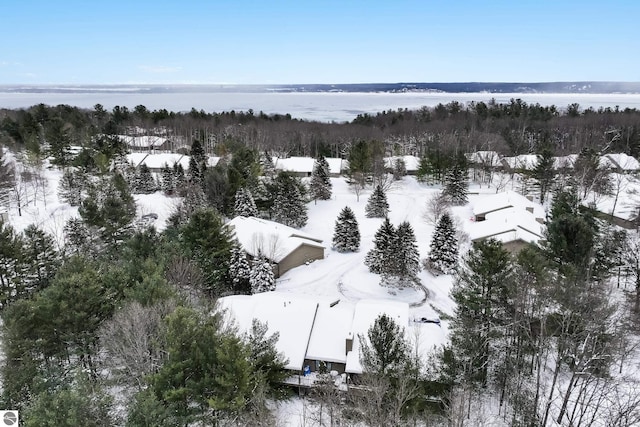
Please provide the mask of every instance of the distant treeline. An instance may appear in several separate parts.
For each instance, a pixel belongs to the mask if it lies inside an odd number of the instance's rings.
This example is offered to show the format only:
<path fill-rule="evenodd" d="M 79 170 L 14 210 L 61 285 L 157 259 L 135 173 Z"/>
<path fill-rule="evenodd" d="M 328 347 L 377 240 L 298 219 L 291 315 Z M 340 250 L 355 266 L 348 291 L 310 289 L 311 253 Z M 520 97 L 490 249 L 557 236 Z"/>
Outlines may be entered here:
<path fill-rule="evenodd" d="M 455 101 L 417 110 L 399 109 L 359 115 L 349 123 L 327 123 L 293 119 L 290 114 L 267 114 L 251 110 L 243 111 L 209 112 L 193 109 L 188 112 L 175 112 L 165 109 L 149 110 L 143 104 L 131 109 L 118 106 L 109 111 L 98 103 L 92 110 L 65 105 L 51 106 L 40 104 L 26 109 L 0 110 L 0 143 L 4 145 L 41 145 L 63 137 L 71 145 L 89 147 L 105 135 L 142 134 L 163 136 L 172 141 L 175 147 L 189 146 L 193 140 L 199 140 L 209 154 L 223 155 L 239 146 L 284 155 L 345 157 L 353 144 L 359 141 L 376 141 L 384 143 L 387 154 L 423 156 L 432 151 L 471 152 L 481 150 L 493 150 L 505 155 L 538 153 L 547 148 L 557 155 L 581 152 L 583 148 L 591 148 L 599 152 L 622 152 L 638 157 L 640 153 L 640 111 L 634 108 L 582 108 L 577 104 L 562 106 L 529 104 L 519 99 L 512 99 L 509 103 L 485 102 L 472 102 L 466 105 Z"/>

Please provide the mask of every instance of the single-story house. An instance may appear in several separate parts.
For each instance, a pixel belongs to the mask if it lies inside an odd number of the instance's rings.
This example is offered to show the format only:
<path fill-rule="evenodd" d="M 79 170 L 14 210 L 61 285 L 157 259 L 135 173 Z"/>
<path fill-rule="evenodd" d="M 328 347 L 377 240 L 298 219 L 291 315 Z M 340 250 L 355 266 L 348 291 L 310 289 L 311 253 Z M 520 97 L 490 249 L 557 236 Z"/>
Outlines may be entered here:
<path fill-rule="evenodd" d="M 253 217 L 246 217 L 238 216 L 227 223 L 232 228 L 244 251 L 251 257 L 257 257 L 260 252 L 274 264 L 274 273 L 278 278 L 291 269 L 315 260 L 323 259 L 325 248 L 322 244 L 322 240 L 296 229 L 276 222 Z"/>
<path fill-rule="evenodd" d="M 250 329 L 254 318 L 268 325 L 268 334 L 279 333 L 279 338 L 276 347 L 288 360 L 286 367 L 296 376 L 317 372 L 322 365 L 329 371 L 335 371 L 339 374 L 359 375 L 364 371 L 360 362 L 360 336 L 367 340 L 367 332 L 380 314 L 387 314 L 404 330 L 405 338 L 425 357 L 434 347 L 444 343 L 446 337 L 438 324 L 410 318 L 408 303 L 390 300 L 361 300 L 355 303 L 346 301 L 325 299 L 277 291 L 250 295 L 222 297 L 218 300 L 221 308 L 227 310 L 230 317 L 235 320 L 241 334 Z"/>
<path fill-rule="evenodd" d="M 385 157 L 384 160 L 385 164 L 385 168 L 390 171 L 393 171 L 397 160 L 403 160 L 405 165 L 407 175 L 416 175 L 420 167 L 420 158 L 415 156 L 409 155 L 401 156 Z"/>
<path fill-rule="evenodd" d="M 141 136 L 118 135 L 118 137 L 123 143 L 127 145 L 128 149 L 133 152 L 138 152 L 145 151 L 149 152 L 154 151 L 169 151 L 172 147 L 171 141 L 165 137 L 149 135 Z"/>
<path fill-rule="evenodd" d="M 493 238 L 502 242 L 505 248 L 511 252 L 516 252 L 530 243 L 540 243 L 543 239 L 543 232 L 545 212 L 543 206 L 513 191 L 507 191 L 500 193 L 480 196 L 473 204 L 473 219 L 474 223 L 470 225 L 468 231 L 472 241 L 478 241 Z"/>
<path fill-rule="evenodd" d="M 512 173 L 516 172 L 525 171 L 529 171 L 533 170 L 538 163 L 538 156 L 534 154 L 530 154 L 526 155 L 521 155 L 510 157 L 504 157 L 500 160 L 505 171 Z"/>
<path fill-rule="evenodd" d="M 544 240 L 543 228 L 543 224 L 536 219 L 530 211 L 513 208 L 509 208 L 486 214 L 485 220 L 471 224 L 468 231 L 471 241 L 475 242 L 493 238 L 501 242 L 506 250 L 512 253 L 516 253 L 531 243 L 538 244 Z"/>
<path fill-rule="evenodd" d="M 501 155 L 495 151 L 477 151 L 470 153 L 466 153 L 465 156 L 470 164 L 473 166 L 486 168 L 497 169 L 503 167 L 501 160 Z"/>
<path fill-rule="evenodd" d="M 637 159 L 624 153 L 611 153 L 602 157 L 606 158 L 608 168 L 620 173 L 634 173 L 640 170 L 640 164 Z"/>
<path fill-rule="evenodd" d="M 148 153 L 139 152 L 135 153 L 130 153 L 126 155 L 128 163 L 132 164 L 137 168 L 145 163 L 152 173 L 161 173 L 164 166 L 166 165 L 173 169 L 175 164 L 180 164 L 186 172 L 189 168 L 190 156 L 176 153 Z M 207 166 L 212 167 L 216 166 L 220 159 L 220 157 L 207 157 Z"/>
<path fill-rule="evenodd" d="M 640 223 L 640 197 L 638 193 L 640 186 L 640 180 L 633 175 L 622 172 L 612 172 L 610 175 L 612 184 L 614 182 L 614 190 L 613 194 L 607 195 L 599 195 L 594 199 L 590 197 L 583 201 L 584 205 L 592 209 L 593 213 L 600 218 L 607 221 L 612 224 L 628 229 L 636 229 Z"/>
<path fill-rule="evenodd" d="M 472 202 L 474 219 L 477 222 L 484 221 L 487 214 L 498 211 L 511 208 L 516 208 L 519 210 L 526 210 L 537 218 L 542 223 L 545 216 L 544 208 L 540 204 L 533 202 L 531 198 L 522 195 L 516 192 L 510 190 L 494 194 L 480 195 L 477 199 Z"/>
<path fill-rule="evenodd" d="M 272 159 L 275 169 L 290 172 L 296 176 L 303 177 L 309 177 L 311 176 L 316 159 L 311 157 L 296 157 L 282 158 L 274 157 Z M 329 175 L 332 177 L 336 177 L 340 176 L 345 167 L 343 164 L 343 159 L 339 158 L 325 158 L 329 166 Z"/>
<path fill-rule="evenodd" d="M 571 154 L 564 156 L 557 156 L 553 157 L 553 166 L 554 170 L 563 171 L 568 171 L 574 169 L 575 162 L 578 156 L 577 154 Z"/>

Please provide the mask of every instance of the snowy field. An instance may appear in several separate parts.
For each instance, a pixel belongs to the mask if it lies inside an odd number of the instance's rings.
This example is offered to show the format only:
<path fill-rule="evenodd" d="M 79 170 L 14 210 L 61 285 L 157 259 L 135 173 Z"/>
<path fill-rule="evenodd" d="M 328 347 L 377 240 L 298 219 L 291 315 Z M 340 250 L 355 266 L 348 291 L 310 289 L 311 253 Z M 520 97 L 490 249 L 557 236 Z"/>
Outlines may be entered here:
<path fill-rule="evenodd" d="M 418 109 L 423 106 L 433 107 L 440 103 L 445 104 L 454 101 L 466 104 L 472 101 L 487 101 L 494 99 L 499 103 L 507 103 L 513 98 L 519 98 L 530 104 L 555 105 L 559 108 L 564 108 L 573 103 L 577 103 L 583 108 L 592 107 L 596 109 L 600 107 L 640 108 L 640 94 L 541 94 L 507 93 L 503 94 L 489 93 L 429 93 L 419 92 L 397 93 L 331 93 L 327 92 L 307 93 L 146 93 L 18 93 L 0 92 L 0 108 L 25 108 L 41 103 L 49 105 L 66 104 L 83 108 L 90 108 L 99 103 L 109 110 L 118 105 L 132 109 L 137 105 L 144 105 L 151 110 L 165 108 L 172 111 L 188 111 L 192 108 L 208 112 L 237 111 L 262 111 L 267 114 L 289 114 L 296 118 L 327 122 L 335 121 L 339 122 L 352 120 L 359 114 L 367 113 L 375 114 L 384 110 L 411 109 Z"/>

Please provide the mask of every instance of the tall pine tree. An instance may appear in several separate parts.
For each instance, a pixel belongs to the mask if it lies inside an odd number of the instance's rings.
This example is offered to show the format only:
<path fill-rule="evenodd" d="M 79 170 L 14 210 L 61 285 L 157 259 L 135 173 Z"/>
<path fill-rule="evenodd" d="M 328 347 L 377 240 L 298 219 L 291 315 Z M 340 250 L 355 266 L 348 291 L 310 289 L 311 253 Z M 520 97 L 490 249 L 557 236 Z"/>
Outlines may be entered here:
<path fill-rule="evenodd" d="M 237 191 L 235 196 L 234 213 L 235 216 L 252 217 L 258 216 L 258 211 L 254 200 L 250 190 L 244 187 L 240 187 Z"/>
<path fill-rule="evenodd" d="M 314 200 L 327 200 L 331 198 L 331 193 L 332 185 L 329 176 L 329 166 L 327 161 L 324 156 L 319 156 L 315 161 L 311 177 L 310 188 L 311 198 Z"/>
<path fill-rule="evenodd" d="M 374 247 L 367 254 L 365 258 L 365 265 L 369 267 L 370 272 L 378 274 L 388 274 L 391 270 L 393 272 L 395 243 L 396 237 L 396 230 L 387 217 L 377 231 L 374 237 Z"/>
<path fill-rule="evenodd" d="M 307 208 L 302 191 L 301 192 L 302 185 L 297 178 L 285 172 L 281 172 L 274 181 L 275 192 L 275 196 L 272 209 L 273 211 L 273 219 L 277 222 L 296 228 L 303 227 L 307 222 Z"/>
<path fill-rule="evenodd" d="M 56 250 L 53 237 L 32 224 L 24 230 L 24 260 L 27 271 L 24 285 L 26 293 L 31 293 L 43 288 L 47 287 L 57 271 L 60 260 Z"/>
<path fill-rule="evenodd" d="M 405 221 L 400 224 L 397 229 L 396 234 L 394 257 L 394 270 L 391 275 L 397 277 L 399 286 L 409 286 L 417 280 L 417 275 L 420 270 L 420 263 L 419 256 L 415 234 L 410 224 Z"/>
<path fill-rule="evenodd" d="M 430 251 L 428 257 L 428 264 L 429 268 L 439 273 L 450 274 L 454 272 L 456 268 L 458 259 L 458 243 L 456 237 L 456 231 L 452 219 L 448 213 L 444 213 L 440 218 L 435 229 L 430 246 Z"/>
<path fill-rule="evenodd" d="M 358 252 L 360 245 L 360 234 L 358 224 L 353 212 L 347 205 L 340 213 L 336 221 L 332 243 L 335 250 L 339 252 Z"/>
<path fill-rule="evenodd" d="M 229 267 L 229 272 L 233 285 L 233 289 L 236 293 L 245 294 L 251 294 L 251 287 L 249 281 L 251 273 L 251 268 L 247 259 L 247 255 L 241 246 L 237 239 L 235 239 L 232 246 Z"/>
<path fill-rule="evenodd" d="M 275 291 L 276 288 L 275 283 L 275 276 L 271 264 L 268 259 L 261 255 L 259 255 L 254 261 L 250 274 L 249 280 L 251 291 L 253 294 L 271 291 Z"/>
<path fill-rule="evenodd" d="M 468 201 L 468 181 L 467 170 L 459 165 L 456 165 L 448 171 L 445 177 L 445 184 L 443 192 L 449 199 L 452 204 L 458 206 L 465 205 Z"/>
<path fill-rule="evenodd" d="M 367 217 L 372 218 L 381 218 L 386 217 L 389 211 L 389 205 L 387 201 L 386 195 L 381 185 L 377 185 L 369 198 L 365 207 L 365 213 Z"/>

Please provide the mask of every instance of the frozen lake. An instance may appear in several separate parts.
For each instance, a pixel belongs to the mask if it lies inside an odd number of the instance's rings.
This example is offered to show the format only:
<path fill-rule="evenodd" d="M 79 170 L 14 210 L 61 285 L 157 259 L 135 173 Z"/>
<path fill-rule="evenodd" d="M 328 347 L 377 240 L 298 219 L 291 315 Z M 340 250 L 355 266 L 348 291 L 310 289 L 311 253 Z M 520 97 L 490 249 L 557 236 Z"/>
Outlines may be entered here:
<path fill-rule="evenodd" d="M 488 101 L 493 98 L 500 103 L 508 102 L 512 98 L 519 98 L 530 104 L 555 105 L 559 108 L 564 108 L 571 103 L 578 103 L 583 108 L 592 107 L 596 109 L 600 107 L 640 108 L 640 94 L 576 94 L 482 93 L 437 93 L 415 92 L 400 93 L 350 92 L 268 92 L 247 93 L 243 92 L 137 93 L 114 93 L 106 91 L 87 93 L 30 93 L 0 92 L 0 108 L 24 108 L 40 103 L 51 105 L 66 104 L 86 108 L 91 108 L 98 103 L 110 110 L 116 105 L 125 106 L 131 109 L 138 105 L 144 105 L 150 110 L 165 108 L 171 111 L 188 111 L 192 108 L 209 112 L 234 111 L 245 111 L 252 109 L 256 112 L 290 114 L 296 118 L 326 122 L 335 121 L 349 121 L 362 113 L 375 113 L 385 110 L 395 110 L 399 108 L 417 109 L 423 106 L 432 107 L 440 103 L 445 104 L 455 100 L 464 104 L 473 101 Z"/>

